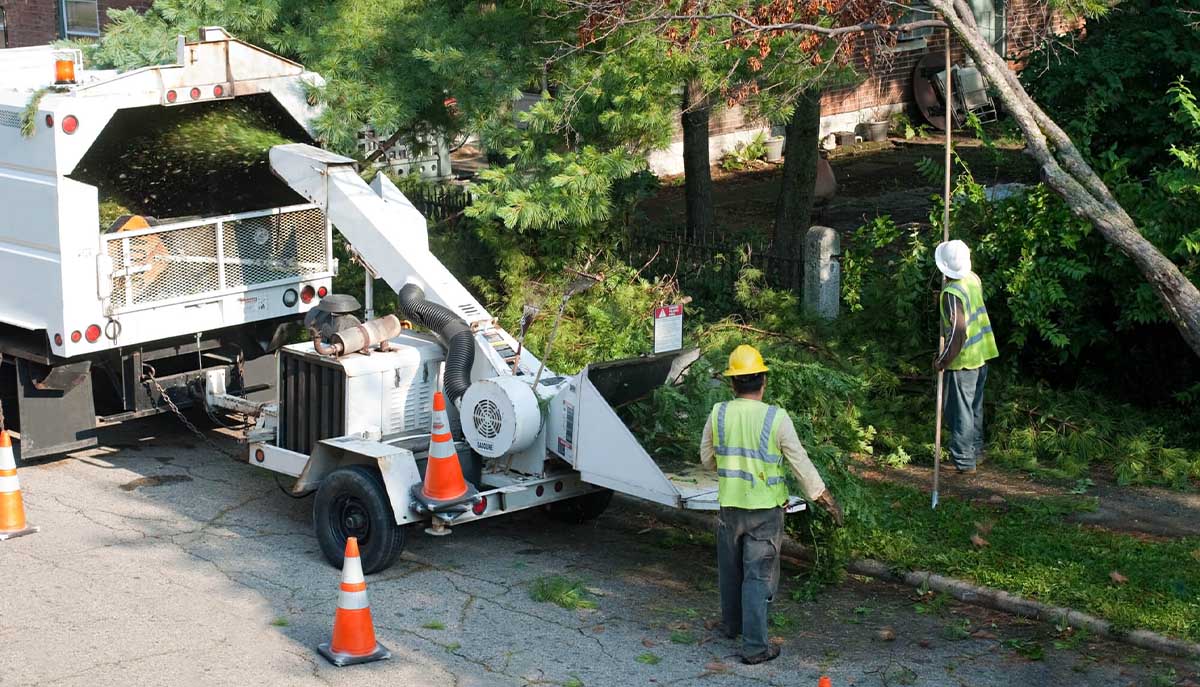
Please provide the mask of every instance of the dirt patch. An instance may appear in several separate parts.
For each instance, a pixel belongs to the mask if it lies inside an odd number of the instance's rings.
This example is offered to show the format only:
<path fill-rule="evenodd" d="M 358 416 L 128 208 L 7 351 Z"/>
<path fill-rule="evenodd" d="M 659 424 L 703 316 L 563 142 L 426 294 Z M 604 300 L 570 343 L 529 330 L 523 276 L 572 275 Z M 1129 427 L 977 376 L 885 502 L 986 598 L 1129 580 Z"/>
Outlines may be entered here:
<path fill-rule="evenodd" d="M 838 195 L 815 212 L 814 221 L 848 232 L 876 216 L 886 214 L 899 223 L 928 221 L 931 197 L 940 193 L 940 185 L 922 177 L 918 164 L 926 158 L 941 165 L 942 155 L 941 143 L 935 140 L 908 141 L 894 140 L 888 143 L 857 146 L 830 154 L 830 162 L 838 182 Z M 717 225 L 729 233 L 770 233 L 774 217 L 782 165 L 763 163 L 752 170 L 729 172 L 713 167 L 714 207 Z M 956 150 L 980 183 L 987 185 L 1015 182 L 1035 182 L 1038 177 L 1036 165 L 1018 149 L 1010 147 L 989 150 L 976 140 L 956 141 Z M 643 209 L 651 222 L 666 229 L 682 226 L 686 219 L 682 176 L 663 178 L 664 186 L 655 197 L 644 204 Z"/>
<path fill-rule="evenodd" d="M 126 491 L 132 491 L 140 488 L 161 486 L 166 485 L 185 482 L 190 482 L 194 479 L 188 475 L 171 475 L 149 476 L 138 478 L 124 484 L 120 485 L 120 489 Z"/>

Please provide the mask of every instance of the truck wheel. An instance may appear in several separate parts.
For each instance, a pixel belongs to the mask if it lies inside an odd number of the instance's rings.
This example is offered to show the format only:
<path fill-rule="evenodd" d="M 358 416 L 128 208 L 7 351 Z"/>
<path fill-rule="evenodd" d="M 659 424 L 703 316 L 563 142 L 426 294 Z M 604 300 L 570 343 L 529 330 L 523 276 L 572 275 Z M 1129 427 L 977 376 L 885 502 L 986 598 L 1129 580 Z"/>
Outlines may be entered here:
<path fill-rule="evenodd" d="M 602 489 L 587 494 L 548 504 L 544 508 L 547 515 L 557 521 L 575 524 L 586 522 L 597 518 L 608 508 L 613 496 L 613 491 L 609 489 Z"/>
<path fill-rule="evenodd" d="M 347 537 L 357 536 L 363 570 L 367 574 L 381 571 L 392 565 L 402 551 L 405 543 L 405 530 L 397 524 L 379 470 L 362 465 L 351 465 L 336 469 L 322 481 L 315 498 L 313 516 L 315 532 L 324 556 L 336 568 L 342 568 Z"/>

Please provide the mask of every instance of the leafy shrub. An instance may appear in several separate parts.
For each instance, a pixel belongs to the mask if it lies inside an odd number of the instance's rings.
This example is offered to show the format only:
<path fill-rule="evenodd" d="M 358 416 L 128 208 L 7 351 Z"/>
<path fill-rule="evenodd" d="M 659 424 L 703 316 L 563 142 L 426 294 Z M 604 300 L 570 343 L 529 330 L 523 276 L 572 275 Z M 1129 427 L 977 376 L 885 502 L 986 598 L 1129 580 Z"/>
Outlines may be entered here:
<path fill-rule="evenodd" d="M 1086 32 L 1073 39 L 1069 52 L 1052 42 L 1029 58 L 1029 64 L 1042 66 L 1024 70 L 1022 77 L 1031 95 L 1059 122 L 1081 148 L 1098 157 L 1113 149 L 1129 160 L 1134 174 L 1141 176 L 1167 161 L 1167 150 L 1187 138 L 1163 113 L 1171 110 L 1168 87 L 1180 74 L 1193 80 L 1200 76 L 1200 32 L 1196 31 L 1194 14 L 1200 10 L 1200 0 L 1177 0 L 1169 3 L 1156 0 L 1131 0 L 1115 4 L 1102 18 L 1088 20 Z"/>
<path fill-rule="evenodd" d="M 760 132 L 753 137 L 749 142 L 738 142 L 734 149 L 724 154 L 721 159 L 721 168 L 726 171 L 737 171 L 747 169 L 755 162 L 766 156 L 765 135 Z"/>

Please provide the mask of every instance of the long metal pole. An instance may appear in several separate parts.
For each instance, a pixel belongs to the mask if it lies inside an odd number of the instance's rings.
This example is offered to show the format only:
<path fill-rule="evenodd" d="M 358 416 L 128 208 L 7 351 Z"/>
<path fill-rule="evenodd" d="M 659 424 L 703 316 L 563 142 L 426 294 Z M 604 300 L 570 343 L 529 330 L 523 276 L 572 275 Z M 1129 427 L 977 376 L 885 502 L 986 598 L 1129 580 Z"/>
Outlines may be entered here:
<path fill-rule="evenodd" d="M 374 282 L 376 277 L 370 267 L 367 267 L 365 262 L 363 262 L 364 268 L 364 283 L 365 317 L 367 321 L 373 320 L 375 315 L 374 306 Z"/>
<path fill-rule="evenodd" d="M 952 136 L 954 111 L 951 48 L 951 34 L 948 27 L 944 32 L 945 48 L 945 131 L 944 184 L 943 241 L 949 241 L 951 198 Z M 930 509 L 936 509 L 939 498 L 939 479 L 940 473 L 944 386 L 944 371 L 939 369 L 937 373 L 936 394 L 936 418 L 932 500 Z M 938 353 L 945 347 L 945 334 L 941 324 L 941 291 L 939 291 L 937 307 L 939 314 L 939 336 Z M 942 286 L 944 290 L 946 280 L 945 275 L 942 275 Z"/>

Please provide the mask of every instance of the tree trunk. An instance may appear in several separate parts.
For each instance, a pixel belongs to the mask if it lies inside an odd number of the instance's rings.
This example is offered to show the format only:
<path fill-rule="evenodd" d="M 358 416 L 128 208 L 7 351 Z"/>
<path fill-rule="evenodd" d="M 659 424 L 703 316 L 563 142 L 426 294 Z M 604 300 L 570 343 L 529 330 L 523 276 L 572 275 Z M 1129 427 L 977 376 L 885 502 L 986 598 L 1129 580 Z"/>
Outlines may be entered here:
<path fill-rule="evenodd" d="M 792 288 L 798 288 L 801 279 L 804 236 L 809 226 L 815 201 L 815 189 L 817 173 L 818 139 L 820 132 L 820 91 L 815 89 L 802 92 L 797 98 L 793 114 L 786 127 L 785 155 L 772 242 L 774 254 L 791 259 L 782 261 L 777 271 L 785 284 Z"/>
<path fill-rule="evenodd" d="M 980 34 L 970 8 L 964 0 L 929 0 L 959 37 L 1026 137 L 1028 153 L 1037 160 L 1043 171 L 1048 185 L 1065 200 L 1075 213 L 1089 220 L 1101 235 L 1133 262 L 1144 278 L 1154 289 L 1176 327 L 1193 352 L 1200 356 L 1200 291 L 1168 258 L 1143 236 L 1133 220 L 1121 206 L 1062 129 L 1032 100 L 1005 61 Z"/>
<path fill-rule="evenodd" d="M 682 118 L 685 184 L 687 236 L 694 240 L 704 240 L 711 237 L 714 220 L 712 196 L 712 183 L 709 153 L 709 131 L 710 103 L 702 85 L 697 81 L 690 81 L 685 88 Z"/>

